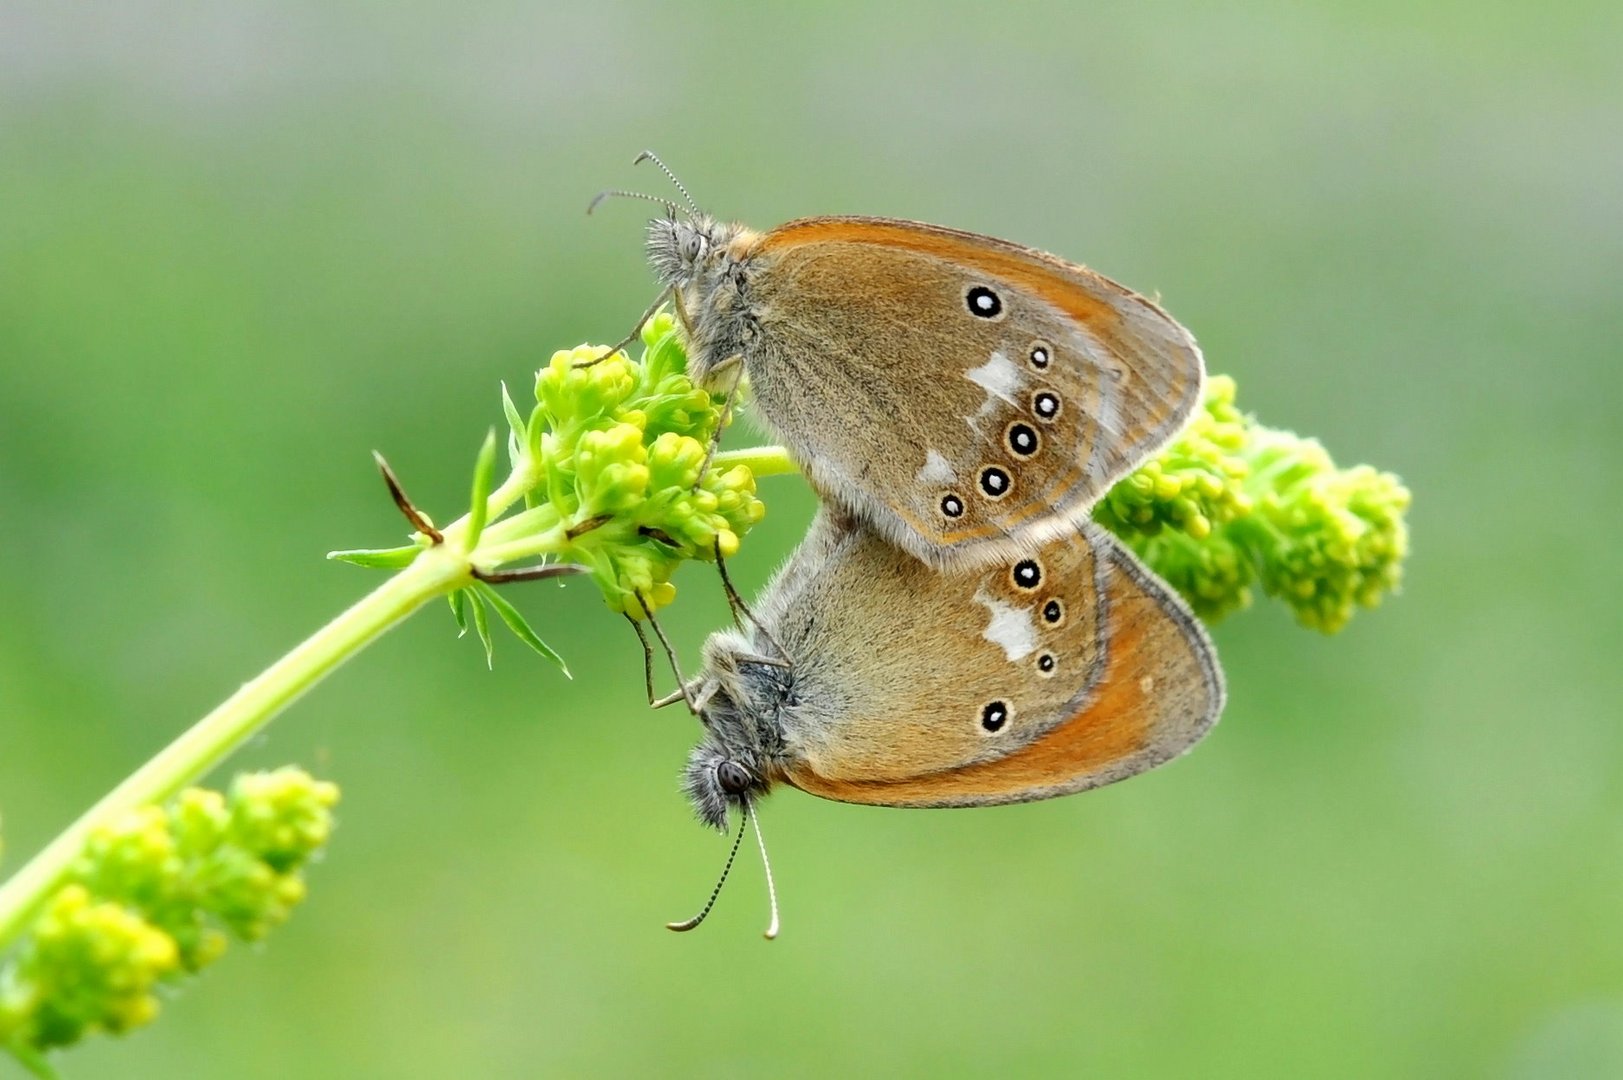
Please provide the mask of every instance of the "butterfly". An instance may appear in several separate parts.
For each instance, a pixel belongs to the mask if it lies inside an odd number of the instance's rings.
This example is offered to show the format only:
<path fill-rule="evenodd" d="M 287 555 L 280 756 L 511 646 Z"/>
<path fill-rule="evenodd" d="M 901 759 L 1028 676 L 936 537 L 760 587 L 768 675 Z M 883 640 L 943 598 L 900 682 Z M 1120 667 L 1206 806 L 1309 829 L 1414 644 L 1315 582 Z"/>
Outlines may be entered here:
<path fill-rule="evenodd" d="M 762 232 L 670 206 L 648 226 L 647 252 L 652 268 L 676 303 L 689 341 L 689 372 L 701 386 L 734 386 L 746 372 L 756 412 L 787 447 L 818 494 L 909 554 L 938 567 L 981 565 L 1067 534 L 1111 485 L 1174 437 L 1199 403 L 1204 377 L 1202 356 L 1191 335 L 1152 301 L 1083 267 L 1011 242 L 922 223 L 873 217 L 813 217 Z"/>
<path fill-rule="evenodd" d="M 938 571 L 893 547 L 871 529 L 837 510 L 823 508 L 799 547 L 756 603 L 753 622 L 710 636 L 692 698 L 705 730 L 686 767 L 684 787 L 701 821 L 725 829 L 729 808 L 744 810 L 779 783 L 844 802 L 917 807 L 977 806 L 1038 800 L 1089 789 L 1136 775 L 1183 753 L 1212 728 L 1223 706 L 1224 684 L 1212 644 L 1185 604 L 1113 537 L 1092 522 L 1078 522 L 1036 549 L 981 568 Z"/>

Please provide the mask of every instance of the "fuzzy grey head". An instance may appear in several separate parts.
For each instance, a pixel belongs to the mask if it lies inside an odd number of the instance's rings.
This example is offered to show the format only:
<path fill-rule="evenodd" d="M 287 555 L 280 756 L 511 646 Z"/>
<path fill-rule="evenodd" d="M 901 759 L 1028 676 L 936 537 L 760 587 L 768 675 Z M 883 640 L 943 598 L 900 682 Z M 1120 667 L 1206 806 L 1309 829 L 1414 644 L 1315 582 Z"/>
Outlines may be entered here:
<path fill-rule="evenodd" d="M 705 735 L 691 753 L 684 774 L 683 787 L 700 820 L 724 832 L 729 809 L 764 797 L 782 773 L 784 749 L 781 712 L 792 691 L 793 670 L 760 662 L 749 651 L 749 643 L 731 631 L 714 635 L 705 648 L 708 687 L 700 694 L 706 701 L 700 709 Z"/>
<path fill-rule="evenodd" d="M 712 738 L 706 738 L 691 753 L 684 775 L 683 788 L 701 821 L 723 832 L 727 827 L 728 809 L 758 795 L 764 795 L 768 785 L 747 763 L 730 756 Z"/>
<path fill-rule="evenodd" d="M 719 242 L 717 224 L 713 219 L 702 216 L 679 218 L 673 215 L 652 220 L 648 227 L 647 252 L 649 261 L 661 284 L 681 288 L 692 282 L 699 275 L 702 265 L 709 261 Z"/>

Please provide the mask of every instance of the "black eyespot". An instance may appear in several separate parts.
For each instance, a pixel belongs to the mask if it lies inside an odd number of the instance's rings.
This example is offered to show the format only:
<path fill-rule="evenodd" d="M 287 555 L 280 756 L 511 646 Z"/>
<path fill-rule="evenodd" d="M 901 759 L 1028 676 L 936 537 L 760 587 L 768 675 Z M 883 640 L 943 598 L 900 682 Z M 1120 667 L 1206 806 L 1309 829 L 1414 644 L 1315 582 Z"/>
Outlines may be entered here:
<path fill-rule="evenodd" d="M 1032 344 L 1029 351 L 1029 359 L 1032 366 L 1039 370 L 1047 369 L 1051 361 L 1052 353 L 1048 343 L 1041 341 L 1037 341 Z"/>
<path fill-rule="evenodd" d="M 961 499 L 955 494 L 948 494 L 942 498 L 940 505 L 941 512 L 948 518 L 959 518 L 964 512 L 964 505 Z"/>
<path fill-rule="evenodd" d="M 723 761 L 716 768 L 716 778 L 719 785 L 726 794 L 733 795 L 739 795 L 745 792 L 750 786 L 750 778 L 748 772 L 740 765 L 732 761 Z"/>
<path fill-rule="evenodd" d="M 1043 673 L 1051 673 L 1055 669 L 1056 661 L 1053 655 L 1048 653 L 1044 653 L 1039 656 L 1037 663 L 1039 670 Z"/>
<path fill-rule="evenodd" d="M 1059 599 L 1049 599 L 1042 608 L 1042 617 L 1048 624 L 1058 624 L 1064 619 L 1064 606 Z"/>
<path fill-rule="evenodd" d="M 1040 447 L 1040 437 L 1034 428 L 1022 422 L 1014 422 L 1008 428 L 1006 434 L 1008 446 L 1014 455 L 1021 458 L 1028 458 L 1034 455 Z"/>
<path fill-rule="evenodd" d="M 1017 587 L 1028 590 L 1036 588 L 1041 582 L 1043 574 L 1040 563 L 1036 559 L 1027 558 L 1016 563 L 1012 569 L 1011 574 L 1012 579 Z"/>
<path fill-rule="evenodd" d="M 1000 701 L 994 701 L 984 706 L 981 718 L 981 726 L 988 732 L 995 733 L 1004 727 L 1008 719 L 1009 713 L 1006 703 Z"/>
<path fill-rule="evenodd" d="M 1058 396 L 1048 391 L 1039 391 L 1032 397 L 1032 410 L 1039 419 L 1046 421 L 1051 421 L 1061 413 L 1061 402 Z"/>
<path fill-rule="evenodd" d="M 979 476 L 979 487 L 988 498 L 998 499 L 1004 496 L 1010 490 L 1011 478 L 1005 470 L 994 466 L 990 466 L 983 469 Z"/>
<path fill-rule="evenodd" d="M 1003 304 L 999 296 L 992 289 L 978 285 L 968 289 L 965 295 L 966 305 L 971 314 L 980 318 L 995 319 L 1003 313 Z"/>

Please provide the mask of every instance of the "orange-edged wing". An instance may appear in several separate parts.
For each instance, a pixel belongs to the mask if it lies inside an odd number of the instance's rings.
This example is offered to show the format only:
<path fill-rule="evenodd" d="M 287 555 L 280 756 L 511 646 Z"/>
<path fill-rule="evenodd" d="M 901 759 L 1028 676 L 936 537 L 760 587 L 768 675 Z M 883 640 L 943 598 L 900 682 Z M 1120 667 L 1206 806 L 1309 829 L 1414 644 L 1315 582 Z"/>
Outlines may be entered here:
<path fill-rule="evenodd" d="M 1223 706 L 1223 681 L 1212 646 L 1196 620 L 1172 591 L 1099 527 L 1087 525 L 1068 542 L 1055 542 L 1040 550 L 1051 591 L 1034 589 L 1036 604 L 1051 596 L 1068 598 L 1071 611 L 1061 629 L 1088 634 L 1094 642 L 1038 640 L 1031 652 L 1010 662 L 1008 649 L 994 649 L 992 659 L 970 649 L 954 618 L 944 619 L 933 642 L 929 596 L 917 597 L 922 644 L 915 649 L 903 642 L 896 646 L 939 668 L 870 692 L 853 688 L 845 693 L 855 712 L 835 721 L 830 730 L 797 732 L 803 753 L 783 778 L 811 794 L 846 802 L 923 807 L 987 805 L 1037 800 L 1085 790 L 1136 775 L 1185 752 L 1214 725 Z M 1005 748 L 994 737 L 978 743 L 962 741 L 965 707 L 993 697 L 1007 701 L 1013 713 Z M 1088 672 L 1072 672 L 1069 681 L 1034 683 L 1029 667 L 1044 651 L 1088 659 Z M 993 575 L 973 582 L 985 612 L 995 617 L 998 599 L 988 591 L 1002 582 Z M 1096 623 L 1089 627 L 1082 608 L 1097 587 Z M 969 628 L 988 622 L 982 633 L 999 639 L 993 619 L 976 619 Z M 1012 601 L 1020 591 L 1011 580 L 1001 598 Z M 966 579 L 943 577 L 947 590 Z M 1080 550 L 1091 550 L 1094 558 L 1076 562 Z M 1003 645 L 1021 637 L 1004 634 Z"/>

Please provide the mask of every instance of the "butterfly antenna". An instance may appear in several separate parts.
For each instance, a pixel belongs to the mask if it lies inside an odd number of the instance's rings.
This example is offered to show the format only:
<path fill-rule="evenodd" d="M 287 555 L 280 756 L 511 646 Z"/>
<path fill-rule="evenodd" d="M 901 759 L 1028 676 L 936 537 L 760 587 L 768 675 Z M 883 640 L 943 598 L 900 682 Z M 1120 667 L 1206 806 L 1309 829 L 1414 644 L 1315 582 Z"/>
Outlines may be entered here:
<path fill-rule="evenodd" d="M 745 830 L 744 822 L 740 821 L 738 832 L 721 874 L 708 900 L 698 914 L 691 918 L 683 921 L 667 923 L 667 928 L 673 931 L 682 932 L 693 930 L 701 924 L 712 910 L 727 879 L 741 845 Z M 746 816 L 748 815 L 746 802 Z"/>
<path fill-rule="evenodd" d="M 750 804 L 747 800 L 744 804 L 744 813 L 753 828 L 762 858 L 769 893 L 770 913 L 770 923 L 763 936 L 770 941 L 777 937 L 780 925 L 778 905 L 773 877 L 757 814 L 752 812 Z"/>
<path fill-rule="evenodd" d="M 677 208 L 671 200 L 631 191 L 616 189 L 601 191 L 590 201 L 586 212 L 589 216 L 602 202 L 612 197 L 619 197 L 639 199 L 657 203 L 665 207 L 670 218 L 675 219 Z"/>
<path fill-rule="evenodd" d="M 645 150 L 634 160 L 633 165 L 639 164 L 645 160 L 651 160 L 660 168 L 685 199 L 693 215 L 698 216 L 700 212 L 698 207 L 685 187 L 675 175 L 652 150 Z"/>
<path fill-rule="evenodd" d="M 660 310 L 663 305 L 674 293 L 674 286 L 667 286 L 659 294 L 653 302 L 639 318 L 628 335 L 607 351 L 593 359 L 574 364 L 573 367 L 578 369 L 589 368 L 614 356 L 636 341 L 647 324 Z"/>

